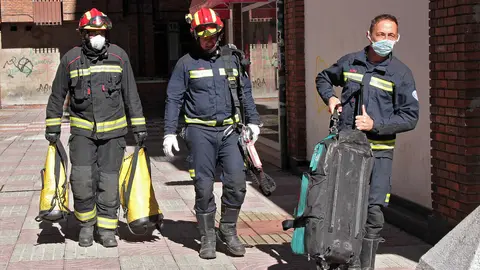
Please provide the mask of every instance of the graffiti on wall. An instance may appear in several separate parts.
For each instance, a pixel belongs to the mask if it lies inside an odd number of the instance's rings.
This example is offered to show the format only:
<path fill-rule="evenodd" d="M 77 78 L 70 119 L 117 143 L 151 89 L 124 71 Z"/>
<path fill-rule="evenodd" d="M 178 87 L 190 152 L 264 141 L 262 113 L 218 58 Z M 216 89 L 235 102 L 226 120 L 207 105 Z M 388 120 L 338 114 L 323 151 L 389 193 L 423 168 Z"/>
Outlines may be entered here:
<path fill-rule="evenodd" d="M 46 93 L 50 93 L 51 91 L 52 86 L 49 84 L 41 84 L 37 87 L 36 92 L 46 94 Z"/>
<path fill-rule="evenodd" d="M 3 68 L 7 70 L 6 71 L 8 75 L 8 77 L 13 78 L 17 73 L 21 74 L 25 74 L 26 78 L 27 77 L 32 73 L 33 69 L 33 65 L 30 59 L 23 57 L 22 56 L 19 60 L 14 56 L 11 57 L 11 58 L 4 63 Z"/>
<path fill-rule="evenodd" d="M 53 67 L 51 65 L 55 62 L 51 59 L 51 55 L 45 54 L 36 54 L 33 48 L 27 55 L 12 56 L 4 62 L 3 67 L 3 71 L 6 73 L 7 77 L 12 79 L 16 78 L 23 79 L 29 77 L 33 72 L 37 75 L 43 74 L 47 72 L 51 72 Z"/>
<path fill-rule="evenodd" d="M 256 97 L 278 97 L 278 91 L 276 81 L 276 74 L 278 66 L 278 59 L 277 44 L 272 42 L 271 35 L 267 44 L 262 44 L 259 42 L 256 44 L 250 44 L 248 48 L 248 53 L 251 61 L 250 70 L 250 75 L 255 98 Z"/>
<path fill-rule="evenodd" d="M 60 59 L 60 54 L 58 49 L 41 48 L 43 49 L 28 48 L 30 49 L 3 49 L 0 58 L 0 81 L 2 104 L 45 104 L 51 91 L 51 85 L 56 73 Z"/>

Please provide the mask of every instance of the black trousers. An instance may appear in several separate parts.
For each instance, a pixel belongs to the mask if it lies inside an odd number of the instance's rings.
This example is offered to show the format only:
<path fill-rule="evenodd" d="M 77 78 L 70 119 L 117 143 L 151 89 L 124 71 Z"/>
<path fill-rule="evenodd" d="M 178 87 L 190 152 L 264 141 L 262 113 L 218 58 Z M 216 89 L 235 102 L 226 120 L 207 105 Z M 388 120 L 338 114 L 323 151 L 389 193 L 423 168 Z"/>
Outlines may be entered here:
<path fill-rule="evenodd" d="M 90 226 L 96 223 L 98 228 L 105 229 L 117 229 L 118 217 L 117 212 L 120 205 L 119 198 L 119 171 L 121 166 L 126 145 L 124 137 L 113 138 L 106 140 L 96 140 L 78 135 L 71 135 L 69 141 L 70 158 L 72 165 L 70 180 L 74 199 L 74 213 L 77 219 L 81 222 L 82 226 Z"/>
<path fill-rule="evenodd" d="M 224 135 L 225 127 L 201 127 L 194 125 L 189 125 L 186 129 L 186 140 L 190 151 L 189 160 L 189 166 L 190 175 L 194 182 L 196 196 L 194 209 L 198 214 L 215 212 L 216 208 L 213 191 L 214 181 L 217 163 L 223 168 L 221 178 L 223 185 L 222 203 L 231 208 L 240 208 L 244 201 L 246 193 L 246 170 L 243 158 L 238 141 L 239 136 L 238 132 L 233 132 L 228 136 Z"/>
<path fill-rule="evenodd" d="M 369 200 L 368 213 L 366 225 L 366 230 L 367 238 L 374 238 L 379 237 L 379 233 L 383 229 L 384 223 L 384 218 L 382 208 L 388 206 L 391 189 L 391 180 L 393 159 L 393 150 L 378 150 L 374 152 L 375 159 L 370 184 Z"/>

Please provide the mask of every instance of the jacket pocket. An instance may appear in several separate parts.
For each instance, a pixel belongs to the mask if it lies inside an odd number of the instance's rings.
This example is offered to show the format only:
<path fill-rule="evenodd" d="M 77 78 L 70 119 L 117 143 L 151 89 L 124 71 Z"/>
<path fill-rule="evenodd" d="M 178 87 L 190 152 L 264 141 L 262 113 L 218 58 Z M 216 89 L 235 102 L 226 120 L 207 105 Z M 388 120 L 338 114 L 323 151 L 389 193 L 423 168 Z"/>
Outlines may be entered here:
<path fill-rule="evenodd" d="M 70 86 L 73 93 L 73 96 L 75 100 L 85 100 L 87 97 L 87 88 L 89 88 L 85 85 L 84 80 L 82 80 L 77 77 L 71 79 L 71 83 Z"/>
<path fill-rule="evenodd" d="M 121 83 L 122 78 L 121 77 L 121 73 L 109 73 L 107 78 L 107 82 L 106 85 L 102 85 L 102 90 L 105 94 L 107 102 L 111 107 L 118 107 L 122 101 L 122 97 L 121 90 L 122 90 Z"/>

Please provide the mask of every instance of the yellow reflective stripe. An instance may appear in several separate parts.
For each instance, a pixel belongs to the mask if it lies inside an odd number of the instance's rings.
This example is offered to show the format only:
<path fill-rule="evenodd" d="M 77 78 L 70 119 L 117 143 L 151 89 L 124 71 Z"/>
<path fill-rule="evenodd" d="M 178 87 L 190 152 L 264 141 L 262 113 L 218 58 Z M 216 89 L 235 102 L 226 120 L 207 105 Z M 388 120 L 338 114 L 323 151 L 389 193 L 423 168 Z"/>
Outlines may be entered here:
<path fill-rule="evenodd" d="M 94 124 L 94 123 L 80 118 L 74 117 L 70 117 L 70 124 L 72 127 L 76 127 L 89 130 L 93 130 Z"/>
<path fill-rule="evenodd" d="M 127 126 L 127 120 L 125 116 L 121 118 L 116 120 L 104 122 L 101 122 L 97 123 L 96 128 L 97 126 L 97 132 L 106 132 L 122 128 Z"/>
<path fill-rule="evenodd" d="M 353 81 L 360 82 L 362 82 L 363 76 L 362 74 L 347 72 L 343 72 L 345 82 L 346 81 L 349 79 Z"/>
<path fill-rule="evenodd" d="M 91 220 L 96 217 L 96 208 L 93 209 L 93 210 L 86 212 L 82 213 L 75 211 L 74 210 L 74 214 L 79 221 L 83 221 L 83 222 Z"/>
<path fill-rule="evenodd" d="M 390 193 L 387 193 L 386 196 L 385 202 L 388 203 L 389 203 L 390 197 Z"/>
<path fill-rule="evenodd" d="M 121 67 L 117 65 L 102 65 L 98 66 L 93 66 L 89 68 L 85 69 L 79 69 L 71 70 L 70 73 L 70 77 L 73 78 L 80 76 L 86 76 L 92 74 L 90 73 L 109 72 L 116 73 L 120 73 L 123 71 L 122 67 Z"/>
<path fill-rule="evenodd" d="M 394 149 L 395 144 L 395 140 L 377 141 L 379 140 L 369 140 L 371 147 L 374 150 L 383 150 Z"/>
<path fill-rule="evenodd" d="M 213 73 L 212 69 L 206 69 L 204 70 L 190 70 L 189 72 L 190 78 L 194 79 L 195 78 L 213 77 Z"/>
<path fill-rule="evenodd" d="M 195 170 L 193 169 L 189 169 L 190 177 L 193 178 L 195 177 Z"/>
<path fill-rule="evenodd" d="M 61 125 L 61 118 L 49 118 L 51 119 L 46 119 L 46 126 L 52 126 Z"/>
<path fill-rule="evenodd" d="M 223 121 L 223 125 L 230 125 L 234 123 L 239 122 L 239 117 L 237 113 L 234 117 L 234 119 L 230 118 L 228 118 Z"/>
<path fill-rule="evenodd" d="M 97 217 L 97 226 L 101 228 L 110 229 L 116 229 L 118 224 L 118 219 L 113 219 L 102 217 Z"/>
<path fill-rule="evenodd" d="M 217 123 L 216 120 L 203 120 L 195 118 L 190 118 L 185 115 L 185 122 L 191 124 L 200 124 L 210 126 L 216 126 Z M 239 116 L 237 113 L 234 117 L 235 121 L 231 118 L 224 119 L 222 125 L 230 125 L 232 124 L 240 121 Z"/>
<path fill-rule="evenodd" d="M 123 69 L 120 66 L 116 65 L 101 65 L 99 66 L 91 66 L 90 69 L 91 72 L 114 72 L 121 73 Z"/>
<path fill-rule="evenodd" d="M 135 126 L 141 125 L 145 125 L 146 123 L 145 118 L 143 117 L 139 117 L 141 118 L 131 118 L 131 121 L 132 125 L 137 125 Z"/>
<path fill-rule="evenodd" d="M 222 75 L 226 75 L 226 72 L 224 68 L 220 68 L 219 70 L 219 74 Z M 233 72 L 234 76 L 238 76 L 239 74 L 237 69 L 233 69 Z"/>
<path fill-rule="evenodd" d="M 370 85 L 381 89 L 386 91 L 391 92 L 393 91 L 394 83 L 374 77 L 372 77 L 370 83 Z"/>

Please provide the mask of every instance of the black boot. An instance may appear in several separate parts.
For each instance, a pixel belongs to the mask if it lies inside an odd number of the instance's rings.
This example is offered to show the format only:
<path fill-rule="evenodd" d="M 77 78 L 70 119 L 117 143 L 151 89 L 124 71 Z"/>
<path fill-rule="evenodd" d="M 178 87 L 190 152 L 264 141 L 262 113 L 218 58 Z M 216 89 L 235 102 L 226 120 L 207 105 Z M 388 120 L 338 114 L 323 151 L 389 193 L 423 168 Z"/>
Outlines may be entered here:
<path fill-rule="evenodd" d="M 378 236 L 370 236 L 368 235 L 363 239 L 362 244 L 362 249 L 361 251 L 360 258 L 362 270 L 374 270 L 375 266 L 375 258 L 379 243 L 384 241 L 384 239 Z"/>
<path fill-rule="evenodd" d="M 87 225 L 83 226 L 82 226 L 80 230 L 78 242 L 79 246 L 84 247 L 88 247 L 92 245 L 93 244 L 94 236 L 93 238 L 94 230 L 94 226 L 92 225 L 85 226 Z"/>
<path fill-rule="evenodd" d="M 201 245 L 199 253 L 200 258 L 205 259 L 216 259 L 216 248 L 215 225 L 215 212 L 204 214 L 198 214 L 196 215 L 198 223 L 200 235 L 201 235 Z"/>
<path fill-rule="evenodd" d="M 99 240 L 100 244 L 107 248 L 112 247 L 116 247 L 118 244 L 116 240 L 115 234 L 115 230 L 114 230 L 99 228 L 98 231 Z"/>
<path fill-rule="evenodd" d="M 232 208 L 227 207 L 227 206 L 222 204 L 221 213 L 221 217 L 218 234 L 219 239 L 225 243 L 229 252 L 236 256 L 242 256 L 246 253 L 245 247 L 238 237 L 236 227 L 237 220 L 239 215 L 240 209 Z"/>

